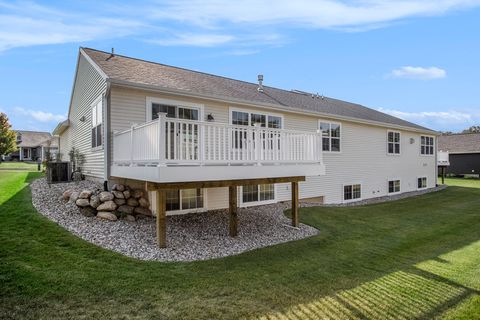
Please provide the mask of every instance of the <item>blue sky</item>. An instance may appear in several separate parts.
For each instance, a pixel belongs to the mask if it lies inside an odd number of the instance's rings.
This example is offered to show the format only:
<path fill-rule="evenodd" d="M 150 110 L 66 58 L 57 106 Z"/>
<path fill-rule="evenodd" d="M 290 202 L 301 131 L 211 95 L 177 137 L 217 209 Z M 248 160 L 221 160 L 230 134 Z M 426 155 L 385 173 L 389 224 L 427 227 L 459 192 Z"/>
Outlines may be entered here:
<path fill-rule="evenodd" d="M 478 87 L 480 83 L 480 0 L 446 0 L 428 1 L 361 0 L 341 1 L 336 0 L 220 1 L 215 0 L 199 1 L 192 0 L 131 2 L 75 1 L 0 1 L 0 111 L 7 113 L 15 129 L 51 131 L 67 114 L 79 45 L 109 51 L 114 47 L 117 53 L 248 81 L 255 82 L 257 74 L 264 73 L 264 84 L 287 89 L 299 89 L 362 104 L 438 130 L 457 131 L 480 123 L 480 103 Z"/>

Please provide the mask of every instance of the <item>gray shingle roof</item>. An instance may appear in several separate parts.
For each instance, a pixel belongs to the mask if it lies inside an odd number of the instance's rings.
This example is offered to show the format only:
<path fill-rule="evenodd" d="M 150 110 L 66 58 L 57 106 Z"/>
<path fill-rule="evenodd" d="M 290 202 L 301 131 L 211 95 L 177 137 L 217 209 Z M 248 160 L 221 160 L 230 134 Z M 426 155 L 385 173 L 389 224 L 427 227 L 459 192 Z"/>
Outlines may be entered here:
<path fill-rule="evenodd" d="M 411 128 L 417 130 L 428 131 L 432 130 L 361 105 L 347 102 L 327 97 L 323 98 L 312 98 L 311 94 L 306 94 L 265 86 L 263 94 L 257 90 L 258 84 L 241 81 L 214 75 L 137 59 L 115 54 L 113 57 L 110 53 L 88 48 L 81 48 L 110 79 L 124 81 L 136 84 L 179 90 L 188 93 L 214 97 L 222 97 L 226 100 L 232 99 L 238 101 L 242 101 L 253 104 L 263 104 L 274 105 L 294 111 L 327 114 L 333 117 L 338 116 Z"/>
<path fill-rule="evenodd" d="M 480 152 L 480 133 L 468 133 L 466 134 L 461 134 L 443 135 L 438 137 L 438 149 L 444 151 L 448 151 L 451 153 L 475 153 Z"/>
<path fill-rule="evenodd" d="M 56 139 L 52 139 L 51 133 L 47 132 L 26 131 L 24 130 L 14 130 L 21 135 L 21 142 L 16 145 L 22 147 L 37 147 L 42 146 L 47 147 L 50 140 L 51 140 L 51 147 L 56 147 L 58 143 L 57 143 Z"/>

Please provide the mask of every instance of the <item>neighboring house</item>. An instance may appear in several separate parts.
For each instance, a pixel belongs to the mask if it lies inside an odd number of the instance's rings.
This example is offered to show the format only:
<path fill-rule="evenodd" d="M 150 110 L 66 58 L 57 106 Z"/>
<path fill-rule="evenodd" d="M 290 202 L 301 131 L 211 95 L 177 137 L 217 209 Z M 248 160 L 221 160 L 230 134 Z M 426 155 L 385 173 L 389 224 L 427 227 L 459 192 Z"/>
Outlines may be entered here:
<path fill-rule="evenodd" d="M 48 152 L 50 152 L 53 156 L 58 150 L 58 138 L 54 138 L 49 132 L 41 132 L 21 130 L 15 130 L 17 137 L 17 144 L 18 150 L 15 152 L 5 156 L 5 160 L 10 161 L 37 161 L 38 159 L 45 160 Z"/>
<path fill-rule="evenodd" d="M 435 187 L 436 183 L 436 132 L 426 128 L 360 105 L 296 90 L 290 91 L 264 86 L 259 76 L 259 83 L 251 83 L 141 60 L 82 47 L 79 54 L 67 121 L 58 125 L 53 133 L 61 136 L 61 153 L 67 154 L 73 145 L 87 157 L 82 172 L 89 178 L 106 181 L 142 185 L 170 188 L 166 195 L 166 211 L 179 213 L 229 207 L 229 194 L 237 191 L 227 188 L 242 179 L 250 179 L 262 184 L 239 187 L 237 199 L 240 207 L 290 200 L 297 187 L 289 177 L 306 177 L 299 185 L 300 199 L 312 198 L 331 204 L 342 203 Z"/>
<path fill-rule="evenodd" d="M 449 165 L 446 169 L 446 173 L 449 174 L 462 175 L 469 174 L 480 175 L 480 133 L 467 133 L 465 134 L 459 134 L 443 135 L 438 137 L 438 150 L 441 151 L 448 152 L 449 156 Z"/>

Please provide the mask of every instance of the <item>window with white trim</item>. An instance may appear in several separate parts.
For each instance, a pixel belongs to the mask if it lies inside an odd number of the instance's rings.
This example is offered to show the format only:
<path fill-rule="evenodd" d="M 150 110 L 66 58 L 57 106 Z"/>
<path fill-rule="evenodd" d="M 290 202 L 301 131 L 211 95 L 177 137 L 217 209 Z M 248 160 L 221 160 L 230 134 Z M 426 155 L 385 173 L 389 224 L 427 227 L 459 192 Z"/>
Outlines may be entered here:
<path fill-rule="evenodd" d="M 204 207 L 203 194 L 203 189 L 193 189 L 171 190 L 166 190 L 166 211 L 177 211 L 191 209 L 198 209 Z"/>
<path fill-rule="evenodd" d="M 354 184 L 352 185 L 344 185 L 344 199 L 345 201 L 359 199 L 361 198 L 361 184 Z"/>
<path fill-rule="evenodd" d="M 91 140 L 91 144 L 92 148 L 96 148 L 102 146 L 102 134 L 103 106 L 102 99 L 100 99 L 96 104 L 92 106 L 92 119 Z"/>
<path fill-rule="evenodd" d="M 420 189 L 427 188 L 427 178 L 425 177 L 420 177 L 419 179 L 418 177 L 417 188 Z"/>
<path fill-rule="evenodd" d="M 269 114 L 258 113 L 254 112 L 242 111 L 232 110 L 231 115 L 231 123 L 234 125 L 240 125 L 251 126 L 258 125 L 261 127 L 265 127 L 277 129 L 281 129 L 283 125 L 282 122 L 282 117 Z"/>
<path fill-rule="evenodd" d="M 388 131 L 387 134 L 387 153 L 390 154 L 400 154 L 400 139 L 401 137 L 400 132 L 396 131 Z"/>
<path fill-rule="evenodd" d="M 159 103 L 151 102 L 151 120 L 158 119 L 158 113 L 166 113 L 168 118 L 174 118 L 190 120 L 199 120 L 199 110 L 196 108 L 192 108 L 174 105 Z"/>
<path fill-rule="evenodd" d="M 259 185 L 247 185 L 242 187 L 242 202 L 244 203 L 262 201 L 269 201 L 275 199 L 275 188 L 274 184 L 263 184 Z"/>
<path fill-rule="evenodd" d="M 341 150 L 341 124 L 337 123 L 321 121 L 319 123 L 319 129 L 322 134 L 322 151 L 338 152 L 342 151 Z"/>
<path fill-rule="evenodd" d="M 430 136 L 421 136 L 420 150 L 422 155 L 433 155 L 434 153 L 434 138 Z"/>
<path fill-rule="evenodd" d="M 391 180 L 389 181 L 388 182 L 388 192 L 391 193 L 395 193 L 400 192 L 400 180 Z"/>

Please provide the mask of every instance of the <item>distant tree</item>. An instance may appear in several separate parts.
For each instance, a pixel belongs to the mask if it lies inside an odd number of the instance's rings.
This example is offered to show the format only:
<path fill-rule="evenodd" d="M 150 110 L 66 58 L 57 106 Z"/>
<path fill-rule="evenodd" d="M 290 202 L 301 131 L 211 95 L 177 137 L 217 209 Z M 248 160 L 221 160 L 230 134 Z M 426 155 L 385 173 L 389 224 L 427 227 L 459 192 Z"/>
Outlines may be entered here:
<path fill-rule="evenodd" d="M 450 135 L 455 134 L 453 132 L 449 131 L 439 131 L 441 135 Z"/>
<path fill-rule="evenodd" d="M 462 133 L 480 133 L 480 126 L 472 126 L 467 129 L 463 130 Z"/>
<path fill-rule="evenodd" d="M 16 132 L 12 130 L 6 114 L 0 112 L 0 155 L 5 155 L 17 151 L 16 138 Z"/>

